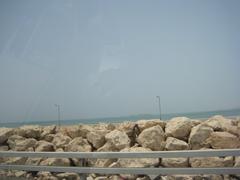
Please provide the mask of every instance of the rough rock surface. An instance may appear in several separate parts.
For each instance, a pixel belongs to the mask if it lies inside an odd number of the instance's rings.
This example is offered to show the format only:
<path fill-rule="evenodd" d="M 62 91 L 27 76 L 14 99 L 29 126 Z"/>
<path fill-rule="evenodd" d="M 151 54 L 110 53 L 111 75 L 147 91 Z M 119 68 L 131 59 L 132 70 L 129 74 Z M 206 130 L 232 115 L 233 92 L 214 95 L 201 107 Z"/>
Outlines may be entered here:
<path fill-rule="evenodd" d="M 51 143 L 46 141 L 40 140 L 42 141 L 38 141 L 36 144 L 35 152 L 36 151 L 41 151 L 39 152 L 45 151 L 49 152 L 50 151 L 54 151 L 54 145 Z"/>
<path fill-rule="evenodd" d="M 188 139 L 188 136 L 190 132 L 192 127 L 192 123 L 189 118 L 183 117 L 176 117 L 167 122 L 165 130 L 167 136 L 170 137 L 168 136 L 174 137 L 180 139 Z"/>
<path fill-rule="evenodd" d="M 130 139 L 129 138 L 125 132 L 122 132 L 118 130 L 114 130 L 107 134 L 105 136 L 106 141 L 112 144 L 115 148 L 119 150 L 123 149 L 127 147 L 129 147 L 130 143 Z"/>
<path fill-rule="evenodd" d="M 209 146 L 206 142 L 206 140 L 210 135 L 213 131 L 214 130 L 210 127 L 205 125 L 200 124 L 192 128 L 189 138 L 189 143 L 192 149 L 199 149 L 205 147 L 209 147 Z"/>
<path fill-rule="evenodd" d="M 72 139 L 68 136 L 64 135 L 60 133 L 59 133 L 55 135 L 52 141 L 52 142 L 56 147 L 57 148 L 65 148 L 66 144 L 67 146 L 68 144 L 71 140 Z"/>
<path fill-rule="evenodd" d="M 162 166 L 167 167 L 187 167 L 189 166 L 188 159 L 189 158 L 162 158 L 161 163 Z"/>
<path fill-rule="evenodd" d="M 18 128 L 15 130 L 17 135 L 22 136 L 28 138 L 33 138 L 37 139 L 41 137 L 40 136 L 42 132 L 42 127 L 38 125 L 26 125 L 24 126 L 23 126 L 19 128 Z"/>
<path fill-rule="evenodd" d="M 195 158 L 190 158 L 189 162 L 192 168 L 193 167 L 232 167 L 233 165 L 233 157 L 227 157 L 223 158 L 217 157 L 209 157 L 203 158 L 193 157 Z"/>
<path fill-rule="evenodd" d="M 165 145 L 164 141 L 165 139 L 165 137 L 163 129 L 162 130 L 161 126 L 157 125 L 146 129 L 142 131 L 140 135 L 138 136 L 137 141 L 140 145 L 146 148 L 150 148 L 151 150 L 155 150 L 155 151 L 159 150 L 163 150 Z"/>
<path fill-rule="evenodd" d="M 47 166 L 70 166 L 70 160 L 67 158 L 48 158 L 40 162 L 40 165 Z"/>
<path fill-rule="evenodd" d="M 125 158 L 122 158 L 118 159 L 118 162 L 121 167 L 147 167 L 154 166 L 158 165 L 159 161 L 157 158 L 135 158 L 137 159 L 130 158 L 132 159 Z M 120 151 L 123 152 L 147 152 L 151 151 L 151 149 L 140 147 L 133 147 L 129 148 L 126 148 Z"/>
<path fill-rule="evenodd" d="M 103 131 L 97 130 L 99 131 L 93 131 L 88 133 L 87 135 L 87 139 L 93 146 L 93 147 L 97 149 L 104 145 L 106 141 L 105 140 L 105 136 L 107 133 L 107 131 Z"/>
<path fill-rule="evenodd" d="M 189 149 L 189 145 L 184 141 L 171 137 L 168 137 L 166 141 L 165 149 L 170 151 L 173 150 L 187 150 Z"/>
<path fill-rule="evenodd" d="M 240 141 L 239 137 L 236 136 L 227 132 L 213 132 L 207 140 L 209 144 L 210 144 L 212 148 L 217 149 L 225 149 L 230 148 L 228 149 L 235 148 L 240 148 Z"/>
<path fill-rule="evenodd" d="M 0 144 L 4 143 L 6 140 L 7 142 L 7 140 L 9 137 L 10 136 L 13 134 L 13 130 L 10 128 L 6 128 L 2 127 L 4 128 L 0 128 Z"/>
<path fill-rule="evenodd" d="M 149 120 L 139 120 L 136 122 L 141 132 L 142 131 L 145 129 L 155 126 L 159 125 L 159 127 L 160 125 L 162 129 L 165 129 L 166 122 L 162 121 L 158 119 L 153 119 Z"/>
<path fill-rule="evenodd" d="M 78 137 L 76 138 L 69 142 L 70 143 L 66 146 L 65 150 L 67 151 L 78 152 L 91 152 L 92 147 L 91 146 L 86 139 L 83 139 L 82 137 Z"/>

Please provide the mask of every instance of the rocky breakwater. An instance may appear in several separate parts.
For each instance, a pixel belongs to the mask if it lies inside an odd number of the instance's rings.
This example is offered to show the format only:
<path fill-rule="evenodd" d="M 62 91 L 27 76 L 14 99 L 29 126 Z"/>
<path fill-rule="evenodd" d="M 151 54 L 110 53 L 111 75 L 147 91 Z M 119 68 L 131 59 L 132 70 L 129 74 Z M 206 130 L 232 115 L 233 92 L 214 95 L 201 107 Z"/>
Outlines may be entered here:
<path fill-rule="evenodd" d="M 161 151 L 208 149 L 240 148 L 240 119 L 228 119 L 221 116 L 215 116 L 205 120 L 195 120 L 184 117 L 177 117 L 167 121 L 161 121 L 156 119 L 150 120 L 141 120 L 134 122 L 125 122 L 117 124 L 109 124 L 83 125 L 63 126 L 59 129 L 55 126 L 42 126 L 34 125 L 24 126 L 17 128 L 0 128 L 0 151 L 33 151 L 40 152 L 44 151 L 49 152 L 53 151 L 82 152 L 109 152 L 113 151 L 128 152 Z M 217 157 L 201 158 L 197 157 L 195 158 L 169 158 L 153 159 L 149 158 L 135 159 L 89 159 L 85 162 L 88 166 L 95 167 L 154 167 L 158 168 L 169 167 L 227 167 L 240 166 L 240 157 Z M 76 158 L 49 158 L 1 157 L 0 163 L 15 164 L 62 166 L 83 166 L 83 160 Z M 35 179 L 40 180 L 49 179 L 53 180 L 72 179 L 80 179 L 79 175 L 74 173 L 27 172 L 21 171 L 1 171 L 0 176 L 9 176 L 22 177 L 26 179 Z M 89 174 L 87 180 L 124 179 L 131 179 L 146 180 L 151 178 L 147 176 L 125 175 L 109 175 Z M 221 180 L 234 179 L 234 177 L 225 175 L 191 176 L 182 176 L 176 175 L 174 176 L 163 176 L 158 179 L 217 179 Z M 234 176 L 239 178 L 238 174 Z"/>

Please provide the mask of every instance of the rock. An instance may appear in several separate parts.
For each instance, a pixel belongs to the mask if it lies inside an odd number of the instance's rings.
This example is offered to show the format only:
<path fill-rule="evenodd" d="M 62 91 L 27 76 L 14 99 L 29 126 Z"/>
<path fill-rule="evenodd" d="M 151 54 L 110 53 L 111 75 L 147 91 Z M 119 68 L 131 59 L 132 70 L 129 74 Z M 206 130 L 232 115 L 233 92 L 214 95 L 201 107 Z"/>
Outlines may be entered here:
<path fill-rule="evenodd" d="M 223 158 L 217 157 L 193 157 L 195 158 L 190 158 L 189 162 L 192 168 L 193 167 L 195 168 L 200 167 L 232 167 L 233 165 L 233 157 L 227 157 Z"/>
<path fill-rule="evenodd" d="M 97 160 L 94 165 L 94 167 L 108 167 L 117 160 L 115 159 L 97 159 Z"/>
<path fill-rule="evenodd" d="M 184 141 L 171 137 L 168 137 L 166 141 L 165 149 L 169 151 L 174 150 L 187 150 L 189 149 L 189 145 Z"/>
<path fill-rule="evenodd" d="M 76 173 L 59 173 L 55 176 L 60 180 L 80 180 L 80 178 L 78 174 Z"/>
<path fill-rule="evenodd" d="M 119 150 L 110 142 L 106 142 L 103 146 L 98 149 L 97 148 L 97 152 L 114 152 Z"/>
<path fill-rule="evenodd" d="M 23 126 L 19 128 L 15 129 L 17 135 L 22 136 L 28 138 L 30 138 L 39 139 L 42 132 L 42 127 L 37 125 L 27 125 Z"/>
<path fill-rule="evenodd" d="M 1 129 L 0 127 L 0 144 L 2 144 L 7 141 L 8 137 L 12 135 L 13 133 L 13 129 L 9 128 L 2 127 Z"/>
<path fill-rule="evenodd" d="M 9 150 L 8 146 L 3 145 L 5 146 L 0 146 L 0 151 L 8 151 Z"/>
<path fill-rule="evenodd" d="M 132 159 L 125 158 L 121 158 L 117 161 L 121 167 L 148 167 L 155 166 L 159 164 L 159 162 L 158 158 L 130 158 Z M 120 151 L 123 152 L 147 152 L 151 151 L 150 149 L 141 147 L 132 147 L 130 148 L 126 148 Z"/>
<path fill-rule="evenodd" d="M 92 126 L 88 125 L 86 125 L 80 124 L 79 126 L 81 137 L 86 138 L 87 134 L 90 132 L 94 131 L 94 128 Z"/>
<path fill-rule="evenodd" d="M 46 126 L 42 128 L 42 132 L 40 136 L 40 137 L 43 141 L 47 135 L 54 134 L 56 133 L 56 129 L 57 129 L 56 125 L 52 125 L 50 126 Z"/>
<path fill-rule="evenodd" d="M 133 133 L 134 126 L 137 124 L 133 122 L 123 122 L 116 125 L 116 130 L 119 130 L 120 132 L 124 132 L 129 136 L 131 136 Z"/>
<path fill-rule="evenodd" d="M 145 129 L 155 126 L 159 125 L 163 129 L 165 128 L 166 122 L 162 121 L 158 119 L 152 119 L 148 120 L 139 120 L 136 122 L 141 132 L 142 131 Z"/>
<path fill-rule="evenodd" d="M 96 177 L 95 180 L 108 180 L 110 179 L 106 176 L 99 176 L 101 177 Z"/>
<path fill-rule="evenodd" d="M 139 136 L 137 138 L 137 142 L 142 146 L 146 148 L 150 148 L 152 150 L 163 150 L 164 146 L 165 146 L 164 143 L 165 137 L 163 129 L 162 130 L 161 126 L 158 125 L 144 130 L 143 130 Z"/>
<path fill-rule="evenodd" d="M 188 159 L 189 158 L 162 158 L 161 163 L 164 167 L 187 167 L 189 166 Z"/>
<path fill-rule="evenodd" d="M 16 171 L 15 173 L 14 171 L 14 176 L 18 178 L 26 177 L 27 173 L 26 171 Z"/>
<path fill-rule="evenodd" d="M 210 118 L 202 124 L 206 124 L 206 125 L 211 127 L 215 130 L 213 131 L 226 131 L 235 135 L 240 136 L 240 128 L 235 125 L 234 121 L 230 119 L 226 119 L 222 116 L 216 115 L 218 116 L 214 116 Z"/>
<path fill-rule="evenodd" d="M 166 135 L 169 137 L 169 136 L 177 138 L 183 140 L 188 139 L 189 134 L 191 130 L 192 124 L 192 123 L 189 118 L 183 117 L 176 117 L 167 122 L 165 130 Z"/>
<path fill-rule="evenodd" d="M 77 137 L 81 137 L 82 135 L 80 128 L 80 126 L 78 125 L 71 125 L 73 126 L 69 126 L 63 127 L 63 131 L 65 131 L 62 133 L 72 138 L 73 139 Z"/>
<path fill-rule="evenodd" d="M 22 165 L 24 165 L 27 159 L 26 157 L 10 157 L 12 158 L 8 158 L 8 161 L 7 159 L 6 164 Z"/>
<path fill-rule="evenodd" d="M 35 139 L 31 138 L 26 139 L 22 137 L 17 135 L 14 135 L 10 137 L 9 138 L 7 142 L 8 143 L 10 148 L 12 149 L 10 150 L 19 151 L 25 151 L 29 148 L 34 147 L 37 142 Z"/>
<path fill-rule="evenodd" d="M 68 136 L 64 135 L 60 133 L 57 133 L 54 137 L 52 141 L 52 142 L 56 147 L 57 148 L 65 148 L 66 144 L 67 146 L 68 144 L 72 139 Z"/>
<path fill-rule="evenodd" d="M 25 163 L 27 165 L 39 165 L 40 163 L 43 159 L 44 158 L 28 158 Z"/>
<path fill-rule="evenodd" d="M 189 138 L 189 143 L 191 147 L 191 149 L 199 149 L 205 147 L 209 147 L 209 144 L 206 143 L 206 140 L 210 135 L 213 131 L 214 130 L 210 127 L 205 125 L 200 124 L 192 128 Z"/>
<path fill-rule="evenodd" d="M 228 149 L 235 148 L 240 148 L 240 139 L 236 136 L 227 132 L 213 132 L 207 140 L 208 143 L 210 144 L 212 148 L 219 149 L 225 149 L 230 148 Z"/>
<path fill-rule="evenodd" d="M 95 125 L 93 125 L 93 126 L 95 130 L 100 130 L 109 131 L 109 132 L 114 130 L 116 128 L 114 124 L 108 123 L 99 123 Z"/>
<path fill-rule="evenodd" d="M 112 144 L 115 148 L 119 150 L 123 149 L 127 147 L 129 147 L 130 143 L 130 139 L 129 138 L 125 132 L 122 132 L 118 130 L 114 130 L 107 134 L 105 136 L 106 141 Z"/>
<path fill-rule="evenodd" d="M 37 174 L 37 178 L 38 176 L 37 180 L 58 180 L 58 178 L 54 176 L 49 172 L 42 171 L 44 172 L 38 172 Z"/>
<path fill-rule="evenodd" d="M 54 145 L 52 143 L 45 141 L 38 141 L 36 145 L 35 151 L 44 152 L 45 151 L 49 152 L 50 151 L 54 151 Z"/>
<path fill-rule="evenodd" d="M 78 137 L 76 138 L 69 142 L 70 143 L 66 146 L 65 150 L 67 151 L 76 152 L 91 152 L 92 147 L 91 146 L 86 139 L 83 139 L 82 137 Z"/>
<path fill-rule="evenodd" d="M 235 162 L 234 167 L 240 167 L 240 156 L 236 157 L 235 158 Z"/>
<path fill-rule="evenodd" d="M 48 158 L 40 162 L 40 165 L 45 166 L 70 166 L 70 160 L 67 158 Z"/>
<path fill-rule="evenodd" d="M 48 134 L 46 135 L 41 139 L 47 141 L 48 142 L 52 142 L 55 136 L 55 134 Z"/>
<path fill-rule="evenodd" d="M 87 136 L 87 140 L 92 144 L 94 148 L 98 149 L 99 148 L 105 144 L 105 136 L 107 132 L 106 131 L 102 131 L 98 130 L 99 131 L 93 131 L 88 133 Z"/>

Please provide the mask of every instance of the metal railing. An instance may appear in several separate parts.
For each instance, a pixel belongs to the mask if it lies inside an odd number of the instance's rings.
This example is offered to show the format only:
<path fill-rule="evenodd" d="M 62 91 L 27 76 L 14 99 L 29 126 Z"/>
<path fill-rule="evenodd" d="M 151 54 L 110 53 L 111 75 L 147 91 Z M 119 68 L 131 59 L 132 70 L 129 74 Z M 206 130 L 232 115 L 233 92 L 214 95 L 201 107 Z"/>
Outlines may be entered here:
<path fill-rule="evenodd" d="M 195 150 L 173 151 L 163 151 L 141 152 L 44 152 L 4 151 L 0 152 L 0 157 L 28 157 L 35 158 L 33 157 L 52 158 L 69 158 L 92 159 L 101 159 L 124 158 L 169 158 L 192 157 L 217 157 L 236 156 L 240 156 L 240 149 L 223 149 L 219 150 L 215 149 L 216 150 Z M 120 168 L 111 168 L 89 167 L 81 167 L 51 166 L 29 165 L 21 165 L 5 164 L 0 164 L 0 169 L 7 170 L 37 171 L 62 172 L 72 172 L 82 174 L 80 175 L 93 173 L 102 174 L 120 174 L 153 175 L 163 175 L 182 174 L 186 175 L 201 174 L 240 174 L 240 167 L 220 167 L 198 168 L 171 168 L 159 167 L 137 168 L 128 168 L 124 167 Z"/>

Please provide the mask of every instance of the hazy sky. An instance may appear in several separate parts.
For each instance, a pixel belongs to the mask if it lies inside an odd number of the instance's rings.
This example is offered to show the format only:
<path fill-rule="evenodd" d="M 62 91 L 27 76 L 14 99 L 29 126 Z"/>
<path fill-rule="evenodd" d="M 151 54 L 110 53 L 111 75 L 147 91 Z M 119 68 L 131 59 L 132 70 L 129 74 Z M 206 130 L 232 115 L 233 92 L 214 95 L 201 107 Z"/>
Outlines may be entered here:
<path fill-rule="evenodd" d="M 0 122 L 38 120 L 51 120 L 56 119 L 56 110 L 55 103 L 61 104 L 63 119 L 70 119 L 118 116 L 145 113 L 158 113 L 156 94 L 161 96 L 163 113 L 200 111 L 237 108 L 240 106 L 240 0 L 204 0 L 194 1 L 190 0 L 152 1 L 130 1 L 126 0 L 116 1 L 43 0 L 36 1 L 28 0 L 0 0 Z"/>

